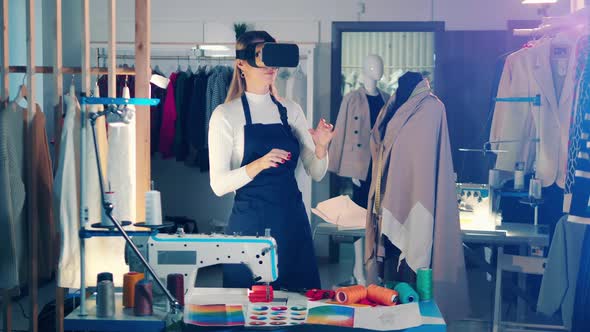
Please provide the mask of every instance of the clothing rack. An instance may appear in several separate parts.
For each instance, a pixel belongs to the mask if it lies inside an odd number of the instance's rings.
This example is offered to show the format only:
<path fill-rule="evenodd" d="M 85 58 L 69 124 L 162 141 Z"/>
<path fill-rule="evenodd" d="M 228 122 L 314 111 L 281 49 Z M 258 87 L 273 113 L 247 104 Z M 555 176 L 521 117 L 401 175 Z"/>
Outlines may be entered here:
<path fill-rule="evenodd" d="M 47 41 L 55 53 L 53 66 L 36 66 L 36 41 L 35 0 L 26 0 L 26 66 L 10 66 L 9 21 L 9 0 L 2 0 L 0 20 L 2 21 L 2 51 L 0 55 L 0 70 L 1 80 L 0 101 L 7 101 L 10 97 L 9 74 L 24 73 L 27 80 L 28 115 L 26 126 L 30 127 L 35 111 L 37 94 L 34 74 L 52 74 L 55 78 L 55 105 L 61 104 L 63 90 L 63 74 L 81 74 L 82 88 L 82 95 L 89 94 L 91 90 L 90 78 L 92 74 L 109 74 L 109 96 L 115 96 L 115 74 L 136 75 L 135 94 L 137 98 L 147 98 L 150 92 L 149 73 L 151 30 L 150 24 L 151 10 L 151 0 L 135 0 L 135 19 L 136 29 L 134 45 L 136 69 L 116 68 L 116 0 L 108 0 L 108 45 L 111 55 L 105 68 L 90 66 L 90 19 L 89 0 L 80 0 L 82 22 L 81 29 L 82 52 L 81 67 L 63 67 L 62 0 L 52 0 L 51 4 L 55 4 L 55 19 L 52 24 L 54 40 Z M 137 126 L 137 163 L 138 193 L 149 190 L 150 169 L 149 132 L 150 128 L 148 106 L 138 106 L 136 118 Z M 38 332 L 38 254 L 37 226 L 32 222 L 29 231 L 29 258 L 30 270 L 28 284 L 30 304 L 30 322 L 29 331 Z M 1 289 L 2 300 L 3 330 L 12 331 L 12 308 L 11 301 L 14 294 L 13 289 Z M 56 287 L 56 332 L 64 331 L 64 289 Z M 81 113 L 81 136 L 85 136 L 86 114 Z M 32 168 L 28 166 L 25 181 L 30 184 L 34 175 Z M 138 218 L 143 218 L 143 204 L 140 194 L 138 201 Z M 80 206 L 80 228 L 84 226 L 84 207 Z M 84 302 L 87 294 L 81 293 L 81 298 Z M 83 192 L 83 176 L 81 176 L 81 192 Z"/>
<path fill-rule="evenodd" d="M 542 37 L 566 29 L 574 28 L 577 26 L 587 26 L 590 19 L 590 7 L 585 7 L 568 15 L 553 17 L 544 17 L 541 24 L 537 28 L 527 29 L 513 29 L 513 36 L 519 36 Z"/>

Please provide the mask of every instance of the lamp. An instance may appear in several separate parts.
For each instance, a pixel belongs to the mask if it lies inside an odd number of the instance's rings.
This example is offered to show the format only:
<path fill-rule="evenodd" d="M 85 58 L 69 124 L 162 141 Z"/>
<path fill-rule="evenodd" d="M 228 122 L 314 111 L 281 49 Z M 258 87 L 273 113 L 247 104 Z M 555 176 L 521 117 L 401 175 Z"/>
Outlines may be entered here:
<path fill-rule="evenodd" d="M 541 6 L 537 11 L 540 16 L 547 17 L 547 11 L 552 3 L 553 4 L 554 4 L 558 2 L 558 0 L 522 0 L 522 4 L 538 5 L 542 5 Z"/>

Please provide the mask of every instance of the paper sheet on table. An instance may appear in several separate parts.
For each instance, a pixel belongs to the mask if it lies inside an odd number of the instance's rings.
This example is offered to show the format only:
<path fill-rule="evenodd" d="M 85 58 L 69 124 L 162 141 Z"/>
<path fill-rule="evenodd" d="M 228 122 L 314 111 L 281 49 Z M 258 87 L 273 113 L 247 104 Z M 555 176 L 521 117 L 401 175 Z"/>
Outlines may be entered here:
<path fill-rule="evenodd" d="M 366 222 L 366 209 L 359 206 L 351 200 L 349 196 L 345 195 L 340 195 L 342 196 L 335 197 L 319 203 L 316 207 L 312 209 L 312 212 L 327 222 L 340 226 L 339 229 L 364 229 Z"/>
<path fill-rule="evenodd" d="M 375 307 L 366 309 L 361 312 L 362 309 L 359 309 L 359 313 L 355 314 L 354 327 L 359 327 L 367 329 L 386 331 L 395 330 L 401 330 L 419 326 L 423 324 L 422 316 L 421 316 L 418 303 L 408 303 L 410 304 L 399 305 L 392 307 Z"/>

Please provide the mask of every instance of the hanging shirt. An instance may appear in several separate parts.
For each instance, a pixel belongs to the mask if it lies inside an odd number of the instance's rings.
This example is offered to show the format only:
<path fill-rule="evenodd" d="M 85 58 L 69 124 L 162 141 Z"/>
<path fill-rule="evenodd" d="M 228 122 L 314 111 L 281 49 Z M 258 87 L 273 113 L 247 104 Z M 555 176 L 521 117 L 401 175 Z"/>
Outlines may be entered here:
<path fill-rule="evenodd" d="M 245 166 L 240 167 L 243 158 L 244 148 L 244 126 L 246 122 L 240 99 L 236 97 L 233 101 L 218 106 L 213 113 L 209 125 L 209 149 L 211 188 L 219 196 L 232 192 L 244 186 L 252 180 L 246 172 Z M 299 141 L 301 150 L 301 159 L 307 173 L 316 181 L 320 181 L 326 173 L 328 164 L 328 157 L 319 160 L 315 153 L 315 145 L 309 131 L 308 123 L 300 106 L 292 101 L 286 100 L 282 103 L 287 109 L 288 122 Z M 281 123 L 280 116 L 269 94 L 261 95 L 246 93 L 251 109 L 252 123 L 268 124 Z"/>
<path fill-rule="evenodd" d="M 80 226 L 79 213 L 79 162 L 80 122 L 80 106 L 77 99 L 74 95 L 66 95 L 64 98 L 67 108 L 61 139 L 61 144 L 59 160 L 59 168 L 56 173 L 54 189 L 54 213 L 60 230 L 61 250 L 58 267 L 57 286 L 67 288 L 78 288 L 80 284 L 80 247 L 78 230 Z"/>
<path fill-rule="evenodd" d="M 4 108 L 4 103 L 0 103 L 0 198 L 0 242 L 0 269 L 2 273 L 0 277 L 0 288 L 7 289 L 19 286 L 19 262 L 22 262 L 19 249 L 22 245 L 17 229 L 22 228 L 24 211 L 25 195 L 25 186 L 23 180 L 23 141 L 24 137 L 23 128 L 23 110 L 12 103 L 8 108 Z"/>

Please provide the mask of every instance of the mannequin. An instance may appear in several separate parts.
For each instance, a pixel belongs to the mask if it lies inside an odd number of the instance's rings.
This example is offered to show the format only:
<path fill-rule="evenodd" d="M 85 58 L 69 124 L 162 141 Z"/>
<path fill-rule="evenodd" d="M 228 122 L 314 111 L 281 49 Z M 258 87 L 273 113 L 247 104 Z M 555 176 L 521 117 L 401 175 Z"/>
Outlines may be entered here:
<path fill-rule="evenodd" d="M 359 206 L 366 208 L 371 180 L 371 157 L 369 147 L 371 131 L 381 109 L 389 98 L 388 94 L 377 88 L 377 82 L 382 78 L 384 67 L 382 57 L 372 54 L 366 57 L 363 62 L 361 79 L 364 86 L 346 94 L 343 99 L 336 123 L 336 136 L 332 142 L 329 152 L 330 156 L 329 170 L 343 177 L 351 178 L 354 184 L 353 188 L 352 199 Z M 353 283 L 365 284 L 363 264 L 363 241 L 360 239 L 355 242 L 355 264 L 353 270 Z"/>
<path fill-rule="evenodd" d="M 377 96 L 379 93 L 377 87 L 377 82 L 382 78 L 383 74 L 384 67 L 382 58 L 380 56 L 372 54 L 367 56 L 364 61 L 363 66 L 363 83 L 366 90 L 367 95 L 373 96 Z"/>

